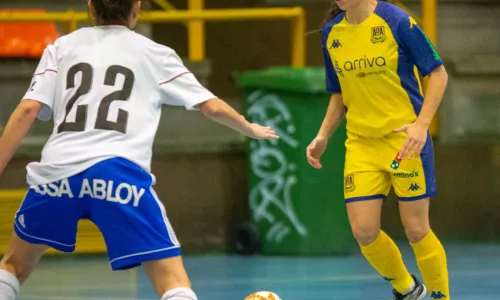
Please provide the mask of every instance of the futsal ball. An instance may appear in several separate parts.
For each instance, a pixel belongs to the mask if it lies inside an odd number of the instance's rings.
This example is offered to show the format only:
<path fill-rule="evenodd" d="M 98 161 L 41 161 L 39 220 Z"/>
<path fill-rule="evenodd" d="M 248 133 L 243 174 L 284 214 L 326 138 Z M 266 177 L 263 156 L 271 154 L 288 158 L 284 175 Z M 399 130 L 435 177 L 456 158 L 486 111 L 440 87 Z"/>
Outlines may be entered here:
<path fill-rule="evenodd" d="M 271 292 L 265 291 L 259 291 L 247 296 L 244 300 L 282 300 L 279 296 Z"/>

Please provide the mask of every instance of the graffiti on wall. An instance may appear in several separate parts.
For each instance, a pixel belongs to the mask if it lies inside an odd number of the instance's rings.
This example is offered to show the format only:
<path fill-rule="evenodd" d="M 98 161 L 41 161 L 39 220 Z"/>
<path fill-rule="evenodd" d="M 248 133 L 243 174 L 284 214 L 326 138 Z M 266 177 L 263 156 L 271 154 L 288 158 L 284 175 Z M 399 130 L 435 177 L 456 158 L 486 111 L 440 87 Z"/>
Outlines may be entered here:
<path fill-rule="evenodd" d="M 280 140 L 252 140 L 250 144 L 251 151 L 250 160 L 252 173 L 258 180 L 250 192 L 250 205 L 254 219 L 257 223 L 266 222 L 271 225 L 265 235 L 267 242 L 279 243 L 288 235 L 294 231 L 304 238 L 309 234 L 306 228 L 297 217 L 293 204 L 292 188 L 297 183 L 296 166 L 287 156 L 285 148 L 296 148 L 300 145 L 294 136 L 296 129 L 290 111 L 282 99 L 274 94 L 268 94 L 261 91 L 256 91 L 249 96 L 249 105 L 248 112 L 249 121 L 272 127 L 280 137 Z"/>

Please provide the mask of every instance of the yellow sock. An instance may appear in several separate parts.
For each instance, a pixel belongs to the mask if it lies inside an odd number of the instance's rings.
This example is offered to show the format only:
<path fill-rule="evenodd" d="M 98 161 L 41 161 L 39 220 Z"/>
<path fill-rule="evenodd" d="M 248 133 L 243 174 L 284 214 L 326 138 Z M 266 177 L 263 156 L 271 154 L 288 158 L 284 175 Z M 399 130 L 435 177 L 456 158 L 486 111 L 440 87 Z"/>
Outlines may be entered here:
<path fill-rule="evenodd" d="M 385 232 L 380 231 L 378 238 L 370 244 L 365 246 L 361 246 L 361 251 L 365 257 L 370 263 L 386 280 L 390 281 L 394 289 L 400 293 L 404 293 L 408 291 L 414 283 L 413 279 L 407 270 L 403 262 L 401 253 L 396 245 L 390 237 Z"/>
<path fill-rule="evenodd" d="M 422 275 L 424 282 L 428 289 L 432 299 L 443 299 L 450 300 L 449 291 L 449 285 L 447 264 L 446 253 L 441 243 L 432 231 L 426 236 L 426 237 L 419 242 L 412 244 L 417 261 L 418 266 Z"/>

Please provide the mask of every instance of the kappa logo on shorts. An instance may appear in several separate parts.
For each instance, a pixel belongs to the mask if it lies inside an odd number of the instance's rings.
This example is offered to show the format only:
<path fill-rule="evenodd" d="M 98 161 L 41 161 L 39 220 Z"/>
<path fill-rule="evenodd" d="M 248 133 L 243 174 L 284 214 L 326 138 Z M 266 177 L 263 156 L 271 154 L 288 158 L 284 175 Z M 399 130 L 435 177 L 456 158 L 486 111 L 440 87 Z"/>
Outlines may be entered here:
<path fill-rule="evenodd" d="M 344 181 L 344 186 L 345 192 L 349 193 L 354 191 L 356 188 L 354 181 L 354 174 L 349 174 L 345 176 Z"/>
<path fill-rule="evenodd" d="M 414 183 L 412 184 L 411 184 L 408 190 L 409 191 L 416 191 L 421 190 L 421 188 L 418 184 Z"/>

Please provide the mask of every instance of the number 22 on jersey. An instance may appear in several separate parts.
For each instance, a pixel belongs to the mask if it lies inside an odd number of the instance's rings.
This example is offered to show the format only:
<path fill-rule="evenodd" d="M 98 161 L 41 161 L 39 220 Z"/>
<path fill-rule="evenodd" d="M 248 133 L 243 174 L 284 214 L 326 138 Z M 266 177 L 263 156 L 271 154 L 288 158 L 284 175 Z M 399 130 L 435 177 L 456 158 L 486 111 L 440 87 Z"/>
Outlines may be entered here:
<path fill-rule="evenodd" d="M 126 101 L 130 98 L 135 79 L 134 73 L 129 69 L 125 67 L 117 65 L 112 65 L 107 70 L 105 76 L 104 85 L 109 86 L 115 86 L 116 80 L 119 73 L 125 77 L 123 87 L 119 90 L 114 92 L 104 97 L 100 102 L 94 127 L 96 129 L 117 131 L 126 134 L 128 119 L 128 112 L 119 108 L 117 119 L 115 122 L 106 120 L 107 118 L 111 103 L 114 101 Z M 69 100 L 66 106 L 66 113 L 63 121 L 58 127 L 58 133 L 67 131 L 72 132 L 79 132 L 85 130 L 87 119 L 87 105 L 77 105 L 76 110 L 75 122 L 69 122 L 66 120 L 70 112 L 78 99 L 91 91 L 92 87 L 92 83 L 94 70 L 90 64 L 86 63 L 80 63 L 73 66 L 68 70 L 66 82 L 66 90 L 75 88 L 75 81 L 77 73 L 81 73 L 81 84 L 76 88 L 76 92 Z"/>

